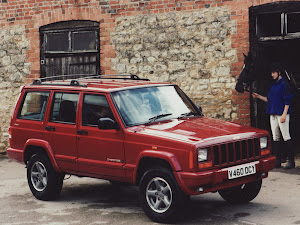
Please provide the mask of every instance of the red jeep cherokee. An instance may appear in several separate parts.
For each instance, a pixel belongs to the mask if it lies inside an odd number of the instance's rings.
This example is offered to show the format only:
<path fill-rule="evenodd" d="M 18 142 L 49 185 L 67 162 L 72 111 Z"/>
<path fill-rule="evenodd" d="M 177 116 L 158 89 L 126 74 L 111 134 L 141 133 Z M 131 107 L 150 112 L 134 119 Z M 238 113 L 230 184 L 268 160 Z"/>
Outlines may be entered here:
<path fill-rule="evenodd" d="M 175 219 L 187 196 L 218 191 L 225 200 L 232 202 L 248 202 L 255 198 L 261 189 L 262 180 L 275 165 L 275 158 L 271 155 L 269 134 L 265 131 L 228 122 L 207 118 L 202 115 L 201 111 L 178 86 L 168 83 L 158 83 L 140 79 L 136 76 L 128 77 L 109 77 L 98 79 L 93 78 L 77 80 L 43 82 L 37 80 L 22 89 L 10 125 L 10 147 L 7 151 L 9 157 L 27 165 L 27 176 L 29 187 L 36 198 L 43 200 L 54 200 L 61 191 L 65 174 L 92 177 L 134 184 L 140 186 L 140 197 L 143 208 L 148 217 L 157 222 L 167 222 Z"/>

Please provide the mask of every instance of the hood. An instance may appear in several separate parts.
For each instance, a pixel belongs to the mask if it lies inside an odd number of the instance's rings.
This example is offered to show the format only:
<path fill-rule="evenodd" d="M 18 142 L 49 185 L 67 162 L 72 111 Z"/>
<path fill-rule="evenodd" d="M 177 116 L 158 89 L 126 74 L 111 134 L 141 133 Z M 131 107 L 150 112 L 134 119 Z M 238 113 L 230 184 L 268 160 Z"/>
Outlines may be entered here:
<path fill-rule="evenodd" d="M 191 143 L 202 142 L 208 142 L 212 141 L 214 143 L 219 142 L 217 143 L 223 142 L 250 138 L 255 136 L 258 132 L 261 133 L 265 131 L 254 128 L 220 120 L 203 117 L 191 117 L 184 119 L 175 119 L 158 123 L 148 126 L 143 125 L 136 127 L 131 127 L 130 130 L 152 136 L 186 142 Z"/>

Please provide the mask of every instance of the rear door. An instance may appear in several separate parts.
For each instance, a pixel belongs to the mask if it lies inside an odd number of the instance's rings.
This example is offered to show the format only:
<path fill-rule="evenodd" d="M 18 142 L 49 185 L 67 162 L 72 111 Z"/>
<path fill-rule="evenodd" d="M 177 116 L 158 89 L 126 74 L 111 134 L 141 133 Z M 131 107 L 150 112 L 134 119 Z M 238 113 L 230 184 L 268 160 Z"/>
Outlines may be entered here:
<path fill-rule="evenodd" d="M 99 118 L 109 118 L 115 121 L 115 117 L 111 109 L 111 105 L 109 104 L 108 97 L 104 94 L 83 93 L 80 102 L 82 109 L 79 114 L 81 120 L 78 125 L 78 164 L 79 172 L 85 174 L 94 175 L 102 177 L 124 177 L 125 174 L 123 168 L 125 162 L 124 151 L 124 135 L 121 129 L 102 130 L 97 127 Z"/>
<path fill-rule="evenodd" d="M 77 171 L 77 166 L 76 162 L 77 156 L 77 151 L 76 140 L 77 132 L 76 123 L 79 94 L 78 92 L 54 92 L 52 102 L 50 113 L 48 120 L 45 127 L 46 140 L 50 143 L 56 160 L 59 167 L 64 171 L 72 173 Z"/>

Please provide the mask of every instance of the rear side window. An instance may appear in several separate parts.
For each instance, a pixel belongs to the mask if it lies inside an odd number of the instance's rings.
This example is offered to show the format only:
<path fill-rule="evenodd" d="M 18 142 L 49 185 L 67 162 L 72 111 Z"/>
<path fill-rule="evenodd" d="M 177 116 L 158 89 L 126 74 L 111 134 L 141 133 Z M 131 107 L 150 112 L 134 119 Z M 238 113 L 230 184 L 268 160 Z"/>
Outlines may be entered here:
<path fill-rule="evenodd" d="M 51 109 L 50 118 L 49 122 L 55 122 L 66 123 L 75 124 L 77 107 L 79 95 L 78 93 L 55 93 L 54 96 L 53 103 Z"/>
<path fill-rule="evenodd" d="M 19 111 L 17 118 L 20 119 L 34 120 L 41 121 L 44 119 L 44 116 L 47 104 L 49 97 L 50 92 L 26 92 L 24 96 L 22 105 Z"/>
<path fill-rule="evenodd" d="M 84 97 L 82 111 L 82 125 L 85 126 L 97 126 L 99 118 L 110 118 L 114 120 L 114 119 L 113 115 L 106 98 L 104 95 L 95 95 L 86 94 Z"/>

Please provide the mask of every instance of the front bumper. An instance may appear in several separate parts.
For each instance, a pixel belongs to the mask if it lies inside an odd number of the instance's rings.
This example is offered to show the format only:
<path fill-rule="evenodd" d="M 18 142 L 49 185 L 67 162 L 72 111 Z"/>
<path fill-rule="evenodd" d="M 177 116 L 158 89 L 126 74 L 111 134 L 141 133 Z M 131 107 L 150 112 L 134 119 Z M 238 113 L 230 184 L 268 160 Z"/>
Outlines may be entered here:
<path fill-rule="evenodd" d="M 177 181 L 179 185 L 185 194 L 190 195 L 196 195 L 205 193 L 212 192 L 242 184 L 251 182 L 265 178 L 268 176 L 268 172 L 275 167 L 276 158 L 272 156 L 255 161 L 256 165 L 256 173 L 252 175 L 247 176 L 229 180 L 228 177 L 228 168 L 216 169 L 206 171 L 193 173 L 194 172 L 175 172 L 174 174 Z"/>

